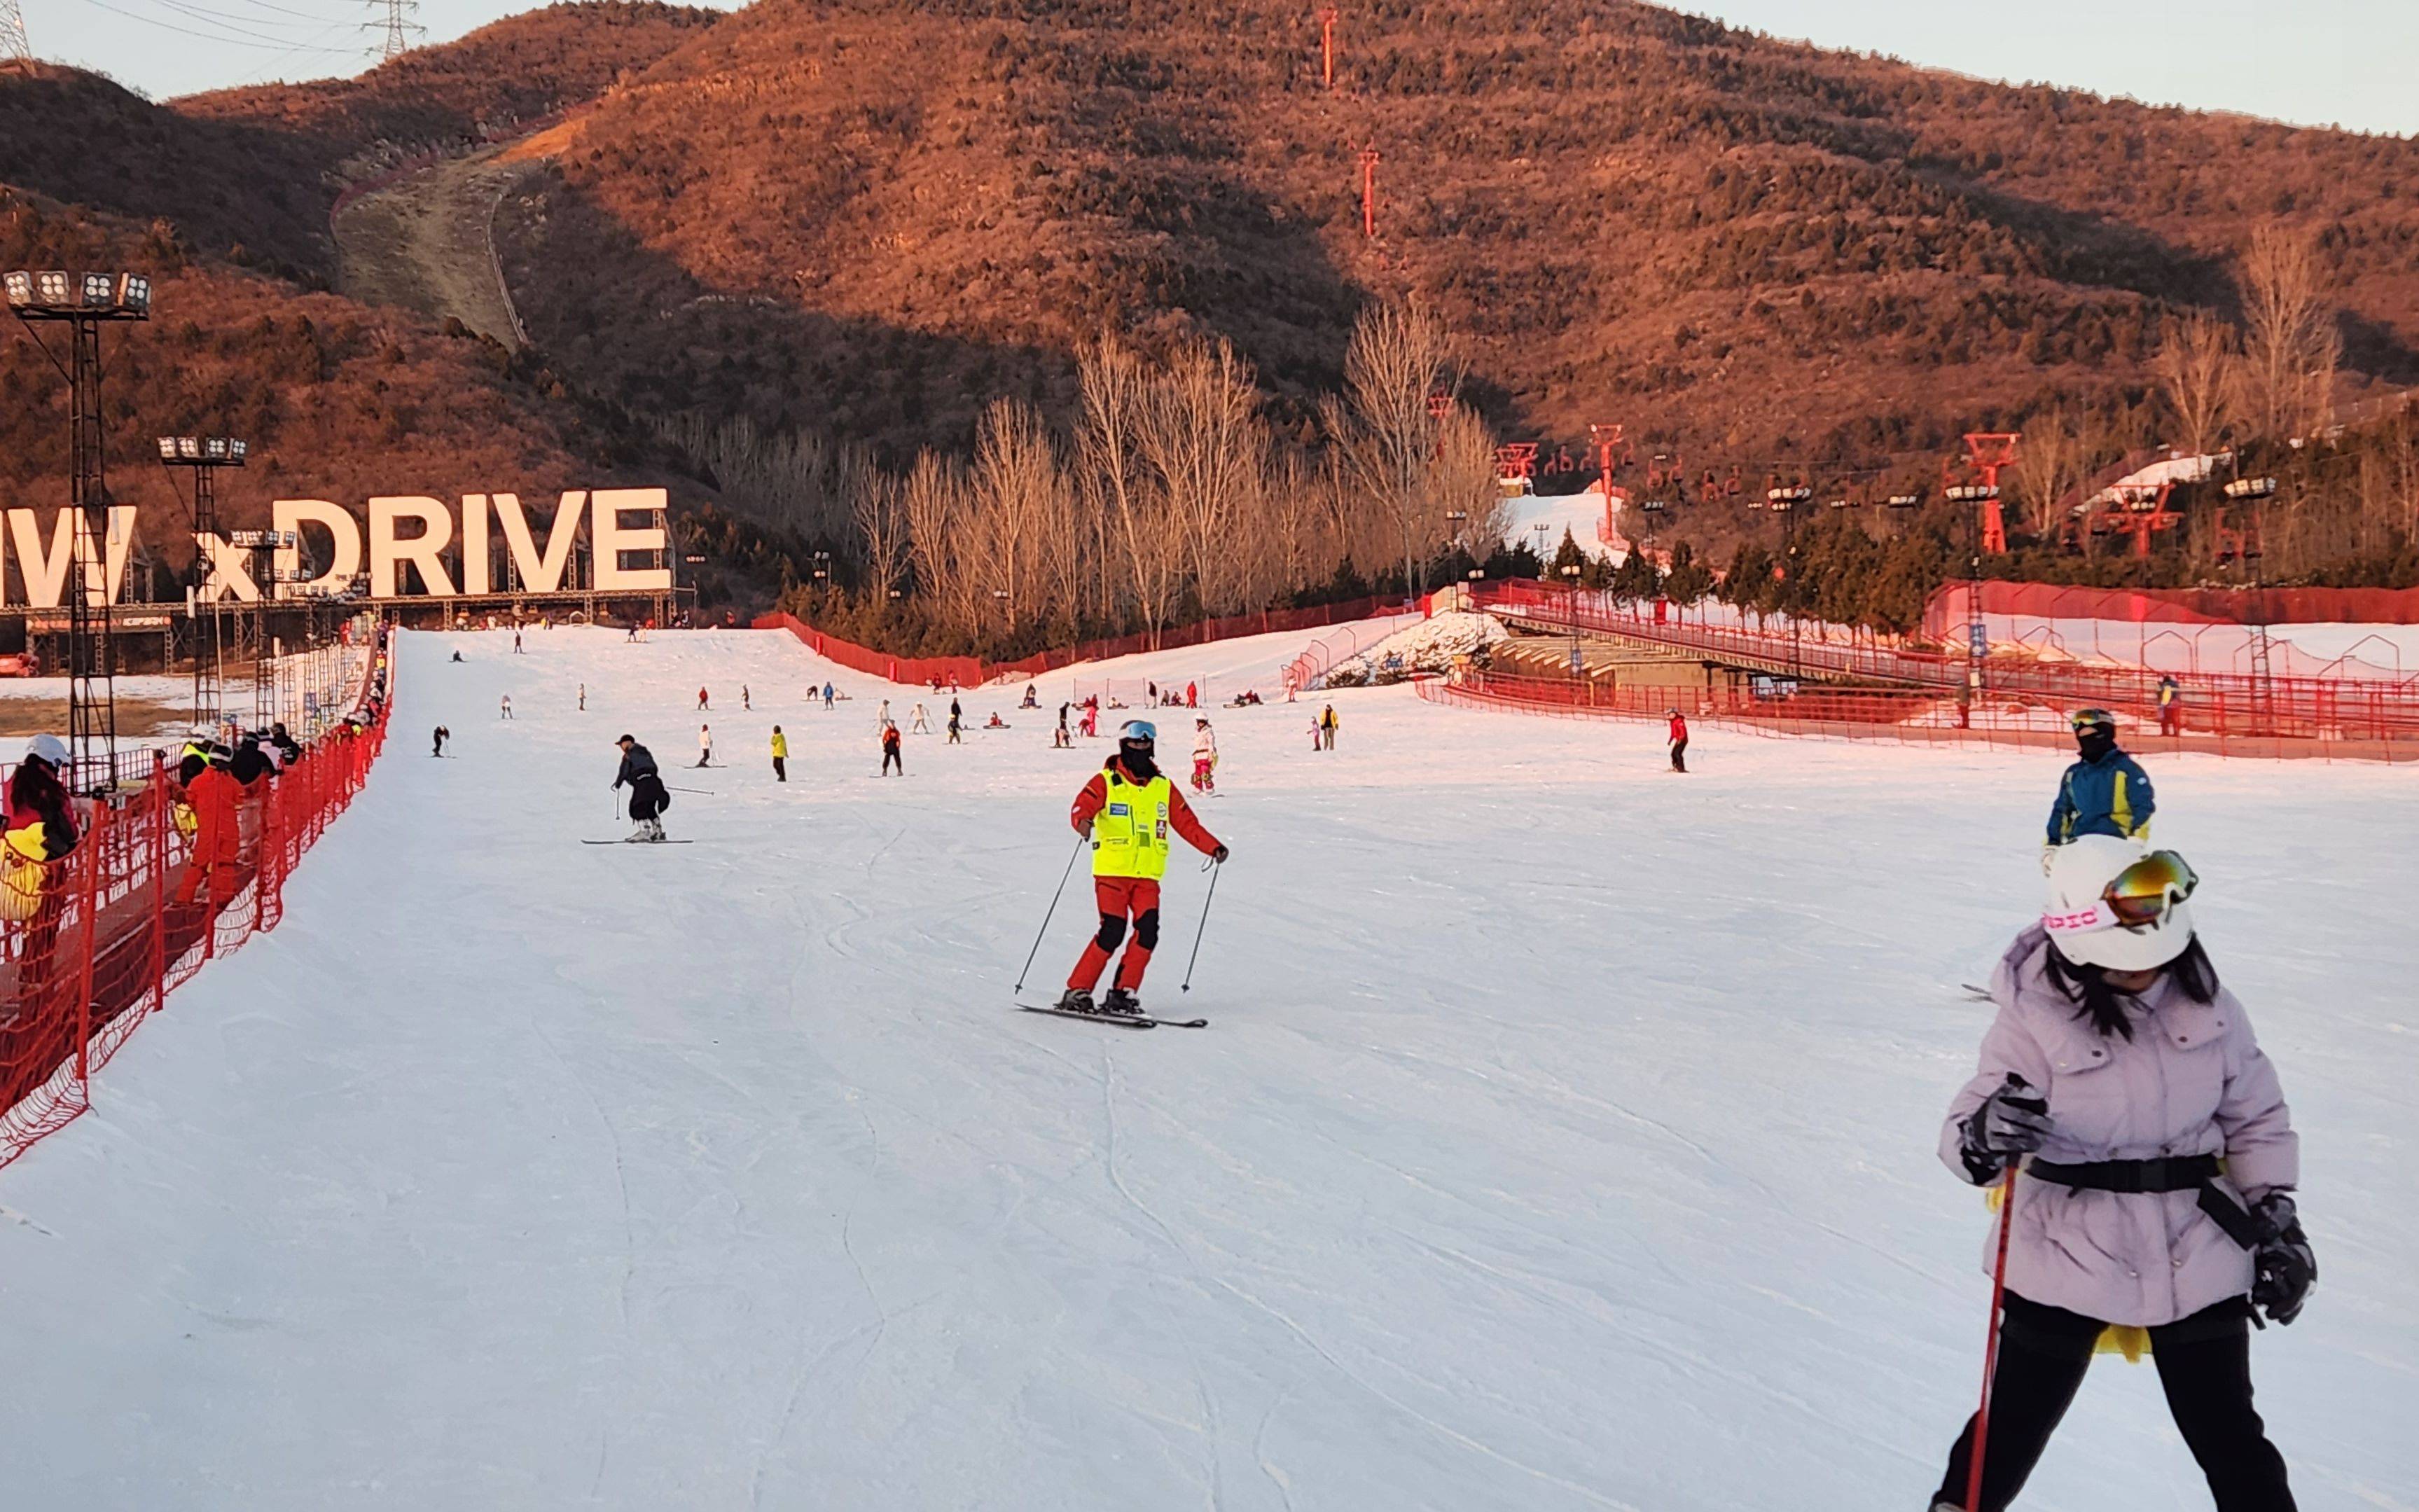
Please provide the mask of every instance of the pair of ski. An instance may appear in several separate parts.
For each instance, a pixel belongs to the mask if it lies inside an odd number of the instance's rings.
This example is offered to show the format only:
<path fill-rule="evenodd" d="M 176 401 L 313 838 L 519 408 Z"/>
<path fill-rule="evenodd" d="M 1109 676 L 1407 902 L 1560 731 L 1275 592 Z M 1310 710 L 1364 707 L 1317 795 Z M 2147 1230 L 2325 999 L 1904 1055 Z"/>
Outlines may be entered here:
<path fill-rule="evenodd" d="M 1086 1011 L 1049 1005 L 1038 1005 L 1017 1002 L 1014 1006 L 1023 1011 L 1066 1017 L 1133 1028 L 1149 1028 L 1159 1026 L 1199 1028 L 1209 1026 L 1206 1017 L 1184 1020 L 1160 1018 L 1147 1015 L 1116 1013 L 1099 1010 Z"/>
<path fill-rule="evenodd" d="M 693 843 L 692 839 L 668 839 L 658 840 L 629 837 L 620 840 L 582 840 L 581 843 L 591 845 L 610 845 L 630 844 L 635 845 L 679 844 Z"/>

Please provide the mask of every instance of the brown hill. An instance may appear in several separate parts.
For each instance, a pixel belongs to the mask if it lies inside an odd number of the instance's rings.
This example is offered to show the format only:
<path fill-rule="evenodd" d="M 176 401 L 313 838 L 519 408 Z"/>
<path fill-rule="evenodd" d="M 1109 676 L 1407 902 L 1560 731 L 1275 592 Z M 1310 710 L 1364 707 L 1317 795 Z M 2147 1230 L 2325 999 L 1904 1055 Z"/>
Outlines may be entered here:
<path fill-rule="evenodd" d="M 315 287 L 329 283 L 335 268 L 328 216 L 341 187 L 410 153 L 474 143 L 591 99 L 619 78 L 643 69 L 718 19 L 720 13 L 640 1 L 593 0 L 547 8 L 494 23 L 450 44 L 415 51 L 354 78 L 236 88 L 155 105 L 99 75 L 39 64 L 0 68 L 0 182 L 143 222 L 164 219 L 189 246 Z"/>
<path fill-rule="evenodd" d="M 963 445 L 980 404 L 1002 392 L 1064 403 L 1072 348 L 1105 324 L 1159 335 L 1197 328 L 1233 338 L 1287 409 L 1334 382 L 1351 314 L 1371 294 L 1417 293 L 1464 337 L 1473 392 L 1507 434 L 1569 440 L 1605 420 L 1706 463 L 1851 462 L 1935 447 L 1978 422 L 2012 416 L 2058 391 L 2137 403 L 2162 314 L 2187 305 L 2232 308 L 2231 258 L 2261 219 L 2325 226 L 2353 386 L 2419 378 L 2419 145 L 1975 81 L 1779 41 L 1638 4 L 1430 0 L 1345 12 L 1336 92 L 1322 89 L 1314 8 L 1286 0 L 1180 0 L 1149 15 L 1103 0 L 763 0 L 695 39 L 549 138 L 556 181 L 507 208 L 513 285 L 541 346 L 637 407 L 747 412 L 762 423 L 827 426 L 889 446 Z M 1360 236 L 1358 151 L 1378 150 L 1379 239 Z"/>

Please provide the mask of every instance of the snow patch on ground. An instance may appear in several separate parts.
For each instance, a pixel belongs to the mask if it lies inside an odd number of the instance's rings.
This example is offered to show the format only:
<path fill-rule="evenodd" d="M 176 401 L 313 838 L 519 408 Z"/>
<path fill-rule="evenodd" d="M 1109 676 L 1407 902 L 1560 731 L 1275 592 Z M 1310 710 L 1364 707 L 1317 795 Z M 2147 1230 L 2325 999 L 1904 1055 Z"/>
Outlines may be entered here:
<path fill-rule="evenodd" d="M 1337 688 L 1399 682 L 1419 671 L 1441 672 L 1450 669 L 1456 657 L 1469 656 L 1479 649 L 1510 637 L 1510 632 L 1493 616 L 1478 612 L 1445 612 L 1398 630 L 1364 652 L 1341 661 L 1313 685 L 1321 688 Z"/>
<path fill-rule="evenodd" d="M 1298 706 L 1223 711 L 1212 830 L 1229 843 L 1191 995 L 1175 993 L 1210 882 L 1178 853 L 1148 997 L 1211 1017 L 1211 1029 L 1136 1032 L 1013 1012 L 1007 995 L 1073 851 L 1066 807 L 1110 743 L 1052 748 L 1050 720 L 906 740 L 906 778 L 877 779 L 876 685 L 776 634 L 557 631 L 403 637 L 395 732 L 366 792 L 288 881 L 284 927 L 202 971 L 97 1079 L 95 1111 L 0 1175 L 1 1458 L 10 1504 L 125 1512 L 338 1512 L 384 1507 L 1348 1512 L 1375 1507 L 1676 1512 L 1919 1506 L 1977 1383 L 1989 1213 L 1934 1158 L 1938 1120 L 1988 1021 L 1962 994 L 2040 905 L 2037 854 L 2060 754 L 1767 739 L 1701 729 L 1686 778 L 1667 773 L 1660 727 L 1441 708 L 1400 687 L 1337 691 L 1338 749 L 1314 753 Z M 2200 872 L 2199 925 L 2281 1072 L 2304 1139 L 2303 1213 L 2326 1279 L 2301 1321 L 2254 1336 L 2260 1407 L 2311 1506 L 2419 1504 L 2409 1431 L 2419 1348 L 2419 1214 L 2409 1200 L 2419 772 L 2157 758 L 2158 834 Z M 2100 1361 L 2026 1495 L 2042 1508 L 2205 1507 L 2149 1369 Z M 667 763 L 677 848 L 578 845 L 623 832 L 608 785 L 624 729 Z M 1128 658 L 1114 675 L 1247 686 L 1301 649 L 1302 635 Z M 1052 992 L 1094 925 L 1078 877 L 1053 919 L 1025 991 Z M 705 720 L 728 766 L 686 768 Z M 777 784 L 764 745 L 778 721 L 793 754 Z M 828 713 L 805 689 L 827 677 L 855 697 Z M 418 734 L 441 722 L 456 738 L 433 761 Z"/>

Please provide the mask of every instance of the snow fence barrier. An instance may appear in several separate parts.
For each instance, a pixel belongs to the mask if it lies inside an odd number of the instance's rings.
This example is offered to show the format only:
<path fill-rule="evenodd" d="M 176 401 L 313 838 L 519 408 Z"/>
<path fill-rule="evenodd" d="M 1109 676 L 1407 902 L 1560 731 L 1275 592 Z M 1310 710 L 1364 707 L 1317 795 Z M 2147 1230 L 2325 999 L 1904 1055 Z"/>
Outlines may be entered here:
<path fill-rule="evenodd" d="M 1977 699 L 1920 687 L 1832 687 L 1773 676 L 1709 687 L 1623 686 L 1603 680 L 1520 676 L 1468 668 L 1446 678 L 1420 679 L 1417 692 L 1430 702 L 1560 717 L 1662 720 L 1674 707 L 1694 723 L 1767 736 L 1801 736 L 1889 741 L 1908 745 L 2055 749 L 2071 754 L 2073 742 L 2065 705 L 2039 696 L 1986 690 Z M 2187 711 L 2172 733 L 2164 733 L 2154 712 L 2117 712 L 2124 746 L 2138 754 L 2195 751 L 2226 757 L 2419 762 L 2419 726 L 2389 718 L 2376 706 L 2328 715 L 2336 721 L 2279 733 L 2274 705 L 2230 710 L 2222 705 Z"/>
<path fill-rule="evenodd" d="M 788 629 L 818 655 L 857 671 L 904 685 L 961 688 L 979 687 L 990 681 L 1028 678 L 1080 663 L 1179 648 L 1248 636 L 1316 628 L 1363 619 L 1401 607 L 1395 600 L 1366 597 L 1339 603 L 1287 609 L 1271 609 L 1201 621 L 1159 631 L 1088 640 L 1008 662 L 991 662 L 973 656 L 907 657 L 874 650 L 825 632 L 784 611 L 760 616 L 751 622 L 751 629 Z"/>
<path fill-rule="evenodd" d="M 54 861 L 33 863 L 10 848 L 0 881 L 0 1167 L 89 1107 L 89 1080 L 141 1022 L 207 963 L 281 921 L 283 884 L 305 854 L 362 788 L 387 732 L 387 704 L 380 692 L 392 640 L 382 639 L 353 702 L 365 725 L 336 724 L 281 775 L 260 779 L 213 814 L 196 814 L 162 752 L 148 753 L 148 772 L 95 798 L 76 798 L 81 838 L 73 850 Z"/>

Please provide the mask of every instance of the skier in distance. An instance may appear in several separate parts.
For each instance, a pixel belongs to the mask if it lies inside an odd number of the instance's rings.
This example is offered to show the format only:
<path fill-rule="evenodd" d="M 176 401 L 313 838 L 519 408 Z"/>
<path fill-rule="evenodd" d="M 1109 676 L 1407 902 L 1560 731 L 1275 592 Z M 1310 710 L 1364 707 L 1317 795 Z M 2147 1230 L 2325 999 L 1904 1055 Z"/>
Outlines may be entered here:
<path fill-rule="evenodd" d="M 2150 781 L 2141 765 L 2118 747 L 2114 717 L 2101 708 L 2077 709 L 2071 720 L 2079 756 L 2065 771 L 2047 823 L 2047 844 L 2054 849 L 2085 835 L 2101 835 L 2147 841 L 2156 802 Z M 2044 855 L 2045 871 L 2052 859 Z"/>
<path fill-rule="evenodd" d="M 1222 865 L 1230 853 L 1200 822 L 1182 794 L 1155 764 L 1155 726 L 1136 718 L 1120 728 L 1117 752 L 1083 787 L 1071 809 L 1071 825 L 1089 841 L 1100 928 L 1080 958 L 1056 1006 L 1067 1011 L 1139 1014 L 1138 990 L 1158 940 L 1160 884 L 1167 864 L 1170 826 L 1196 849 Z M 1096 1008 L 1091 992 L 1121 942 L 1126 942 L 1115 983 Z M 1132 939 L 1126 941 L 1130 918 Z"/>
<path fill-rule="evenodd" d="M 1667 710 L 1669 721 L 1668 737 L 1672 771 L 1684 774 L 1687 771 L 1685 759 L 1689 737 L 1686 719 L 1675 706 Z"/>
<path fill-rule="evenodd" d="M 628 811 L 639 826 L 629 840 L 657 841 L 666 839 L 660 816 L 671 801 L 650 751 L 625 733 L 616 740 L 623 756 L 612 787 L 618 790 L 627 783 L 631 790 Z"/>
<path fill-rule="evenodd" d="M 1195 791 L 1215 794 L 1214 770 L 1218 758 L 1214 733 L 1207 717 L 1196 717 L 1196 731 L 1193 755 L 1192 785 Z"/>

